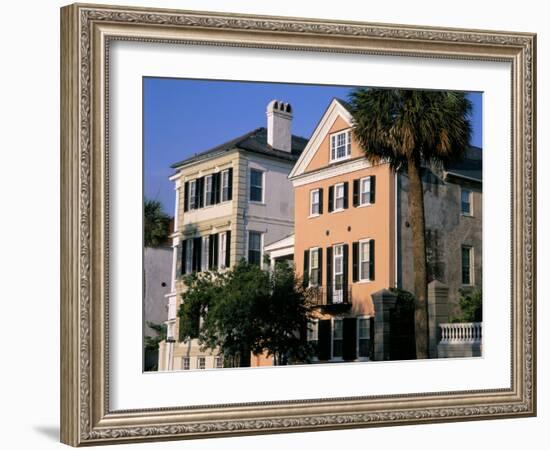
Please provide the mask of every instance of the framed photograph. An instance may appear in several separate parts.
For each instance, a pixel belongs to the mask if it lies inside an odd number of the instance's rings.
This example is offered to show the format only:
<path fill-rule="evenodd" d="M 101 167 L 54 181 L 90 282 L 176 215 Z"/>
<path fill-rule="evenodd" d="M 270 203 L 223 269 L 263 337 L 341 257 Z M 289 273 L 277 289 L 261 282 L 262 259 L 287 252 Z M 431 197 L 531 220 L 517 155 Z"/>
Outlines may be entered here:
<path fill-rule="evenodd" d="M 75 4 L 61 9 L 61 159 L 62 163 L 61 334 L 61 441 L 72 446 L 531 416 L 536 414 L 535 257 L 536 35 L 528 33 L 457 29 Z"/>

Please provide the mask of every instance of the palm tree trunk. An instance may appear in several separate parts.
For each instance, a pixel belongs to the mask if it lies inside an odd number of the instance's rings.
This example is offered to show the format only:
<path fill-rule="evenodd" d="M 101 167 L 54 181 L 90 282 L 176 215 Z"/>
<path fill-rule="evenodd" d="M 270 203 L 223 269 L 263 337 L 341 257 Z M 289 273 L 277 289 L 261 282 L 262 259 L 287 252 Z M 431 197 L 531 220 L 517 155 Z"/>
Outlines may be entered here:
<path fill-rule="evenodd" d="M 415 312 L 414 316 L 415 326 L 416 359 L 424 359 L 429 357 L 428 351 L 429 341 L 428 315 L 427 292 L 427 270 L 426 261 L 425 228 L 424 203 L 422 182 L 420 174 L 420 160 L 412 159 L 408 161 L 407 171 L 409 179 L 409 185 L 408 206 L 413 238 L 414 293 L 415 297 Z"/>

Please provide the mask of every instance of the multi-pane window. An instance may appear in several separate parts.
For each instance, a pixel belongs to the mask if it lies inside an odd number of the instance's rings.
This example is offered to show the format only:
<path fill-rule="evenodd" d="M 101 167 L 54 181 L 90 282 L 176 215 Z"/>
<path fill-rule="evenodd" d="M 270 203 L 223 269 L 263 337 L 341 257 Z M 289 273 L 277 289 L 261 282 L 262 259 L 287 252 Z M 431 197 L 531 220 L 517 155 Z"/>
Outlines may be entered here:
<path fill-rule="evenodd" d="M 310 198 L 310 215 L 318 215 L 320 212 L 320 193 L 319 189 L 316 189 L 311 191 Z"/>
<path fill-rule="evenodd" d="M 220 356 L 216 356 L 214 362 L 214 367 L 218 369 L 221 368 L 223 368 L 223 358 Z"/>
<path fill-rule="evenodd" d="M 348 158 L 351 154 L 351 136 L 349 131 L 346 131 L 331 135 L 331 161 L 336 161 Z"/>
<path fill-rule="evenodd" d="M 205 236 L 202 238 L 201 261 L 201 270 L 204 272 L 209 270 L 209 252 L 210 236 Z"/>
<path fill-rule="evenodd" d="M 207 206 L 212 204 L 213 176 L 209 175 L 205 177 L 204 202 L 204 204 Z"/>
<path fill-rule="evenodd" d="M 334 271 L 333 288 L 334 290 L 332 298 L 333 303 L 342 303 L 343 299 L 343 271 L 344 267 L 343 249 L 343 245 L 338 245 L 334 247 Z"/>
<path fill-rule="evenodd" d="M 334 188 L 334 210 L 340 210 L 344 209 L 344 198 L 345 194 L 344 183 L 339 183 L 341 184 L 336 184 Z"/>
<path fill-rule="evenodd" d="M 185 269 L 185 273 L 190 274 L 193 270 L 193 246 L 194 240 L 192 239 L 188 239 L 187 242 L 185 250 L 186 250 L 186 256 L 185 263 L 186 267 Z"/>
<path fill-rule="evenodd" d="M 358 318 L 357 324 L 358 342 L 358 357 L 363 358 L 369 357 L 369 351 L 370 329 L 370 318 Z"/>
<path fill-rule="evenodd" d="M 255 169 L 250 169 L 250 200 L 252 201 L 263 202 L 263 172 Z"/>
<path fill-rule="evenodd" d="M 182 366 L 183 370 L 190 370 L 190 358 L 188 357 L 183 357 L 182 360 Z"/>
<path fill-rule="evenodd" d="M 222 185 L 221 202 L 229 200 L 230 189 L 229 186 L 229 170 L 224 170 L 221 175 L 221 183 Z"/>
<path fill-rule="evenodd" d="M 225 268 L 226 259 L 227 237 L 226 232 L 223 232 L 219 234 L 218 255 L 218 267 L 221 268 Z"/>
<path fill-rule="evenodd" d="M 332 359 L 342 358 L 343 354 L 343 319 L 333 319 L 332 340 Z"/>
<path fill-rule="evenodd" d="M 197 360 L 197 368 L 200 369 L 205 369 L 206 367 L 206 358 L 204 357 L 199 357 Z"/>
<path fill-rule="evenodd" d="M 365 177 L 367 178 L 362 178 L 360 182 L 360 204 L 363 205 L 369 204 L 371 201 L 371 177 Z"/>
<path fill-rule="evenodd" d="M 463 188 L 461 191 L 461 213 L 465 215 L 471 215 L 473 214 L 472 209 L 472 191 Z"/>
<path fill-rule="evenodd" d="M 461 250 L 462 283 L 464 285 L 469 285 L 473 284 L 472 264 L 473 256 L 473 247 L 464 245 Z"/>
<path fill-rule="evenodd" d="M 248 263 L 254 264 L 261 265 L 261 233 L 259 232 L 249 231 L 248 254 Z"/>
<path fill-rule="evenodd" d="M 309 322 L 307 330 L 307 341 L 312 344 L 316 346 L 318 343 L 318 321 L 316 320 L 312 320 L 314 321 Z"/>
<path fill-rule="evenodd" d="M 310 265 L 309 282 L 310 286 L 318 286 L 319 282 L 319 249 L 315 248 L 310 250 Z"/>
<path fill-rule="evenodd" d="M 360 280 L 369 280 L 370 278 L 369 274 L 370 274 L 369 266 L 370 264 L 370 241 L 361 241 L 359 245 L 359 276 Z"/>
<path fill-rule="evenodd" d="M 197 209 L 198 205 L 197 204 L 197 195 L 196 197 L 197 181 L 193 180 L 189 182 L 189 196 L 188 200 L 190 209 Z"/>

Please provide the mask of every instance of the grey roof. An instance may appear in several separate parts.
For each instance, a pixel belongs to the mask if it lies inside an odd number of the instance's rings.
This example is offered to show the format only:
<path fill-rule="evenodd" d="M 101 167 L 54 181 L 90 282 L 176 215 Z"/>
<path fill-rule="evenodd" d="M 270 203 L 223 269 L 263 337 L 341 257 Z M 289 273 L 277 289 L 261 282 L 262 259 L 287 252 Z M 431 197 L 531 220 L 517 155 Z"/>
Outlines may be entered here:
<path fill-rule="evenodd" d="M 458 177 L 460 177 L 477 181 L 482 182 L 482 149 L 478 147 L 472 146 L 467 150 L 466 157 L 460 161 L 452 164 L 446 169 L 447 174 Z"/>
<path fill-rule="evenodd" d="M 291 153 L 276 149 L 267 143 L 267 128 L 261 127 L 202 152 L 196 153 L 192 156 L 176 163 L 172 164 L 170 168 L 179 168 L 185 165 L 215 157 L 235 149 L 248 151 L 292 162 L 296 161 L 308 142 L 308 139 L 298 136 L 292 135 L 291 142 Z"/>

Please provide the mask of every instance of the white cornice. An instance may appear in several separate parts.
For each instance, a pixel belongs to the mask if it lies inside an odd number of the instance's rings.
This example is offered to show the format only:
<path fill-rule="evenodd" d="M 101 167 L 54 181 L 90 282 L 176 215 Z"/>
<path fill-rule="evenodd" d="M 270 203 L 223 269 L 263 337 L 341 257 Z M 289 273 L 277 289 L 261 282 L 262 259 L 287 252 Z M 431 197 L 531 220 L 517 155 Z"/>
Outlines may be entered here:
<path fill-rule="evenodd" d="M 366 158 L 361 157 L 350 161 L 332 166 L 329 166 L 314 172 L 306 173 L 292 178 L 293 186 L 296 187 L 331 178 L 342 175 L 369 168 L 373 166 Z"/>
<path fill-rule="evenodd" d="M 297 161 L 289 175 L 290 180 L 291 179 L 303 174 L 319 148 L 323 140 L 338 117 L 342 117 L 348 124 L 351 127 L 353 123 L 353 118 L 349 111 L 336 99 L 333 99 L 317 126 L 313 133 L 304 150 Z"/>

